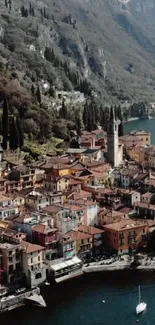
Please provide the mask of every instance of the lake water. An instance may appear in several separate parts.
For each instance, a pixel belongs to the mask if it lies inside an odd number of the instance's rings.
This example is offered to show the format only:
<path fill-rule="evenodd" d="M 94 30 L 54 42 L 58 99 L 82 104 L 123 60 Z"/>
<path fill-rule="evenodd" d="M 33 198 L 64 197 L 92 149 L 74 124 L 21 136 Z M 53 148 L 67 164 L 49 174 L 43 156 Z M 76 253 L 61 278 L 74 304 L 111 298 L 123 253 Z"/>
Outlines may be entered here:
<path fill-rule="evenodd" d="M 134 272 L 118 272 L 105 274 L 105 273 L 86 275 L 55 286 L 56 287 L 48 287 L 44 288 L 44 296 L 47 303 L 47 308 L 28 307 L 20 308 L 0 316 L 1 323 L 7 325 L 90 325 L 132 325 L 137 323 L 137 318 L 141 325 L 155 325 L 155 272 L 147 273 L 143 272 L 139 273 Z M 148 305 L 147 311 L 143 314 L 139 316 L 136 315 L 135 310 L 138 300 L 138 285 L 141 284 L 141 292 L 142 298 Z M 101 302 L 105 299 L 105 303 Z"/>
<path fill-rule="evenodd" d="M 124 132 L 127 133 L 133 130 L 137 130 L 137 129 L 141 130 L 145 130 L 151 132 L 151 143 L 154 144 L 155 144 L 155 119 L 140 119 L 138 120 L 129 122 L 124 124 Z"/>

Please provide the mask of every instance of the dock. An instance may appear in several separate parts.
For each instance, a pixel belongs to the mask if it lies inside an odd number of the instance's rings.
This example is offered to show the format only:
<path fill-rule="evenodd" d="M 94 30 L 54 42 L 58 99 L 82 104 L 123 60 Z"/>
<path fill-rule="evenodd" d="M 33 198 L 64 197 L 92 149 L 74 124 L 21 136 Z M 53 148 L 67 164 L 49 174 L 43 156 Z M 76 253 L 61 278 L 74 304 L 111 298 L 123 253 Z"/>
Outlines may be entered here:
<path fill-rule="evenodd" d="M 22 306 L 25 305 L 28 298 L 31 298 L 32 302 L 33 300 L 33 295 L 34 297 L 39 296 L 43 301 L 43 297 L 40 294 L 40 288 L 37 287 L 37 288 L 26 290 L 26 291 L 19 294 L 12 295 L 5 297 L 1 298 L 0 301 L 0 313 L 4 313 L 5 312 Z"/>

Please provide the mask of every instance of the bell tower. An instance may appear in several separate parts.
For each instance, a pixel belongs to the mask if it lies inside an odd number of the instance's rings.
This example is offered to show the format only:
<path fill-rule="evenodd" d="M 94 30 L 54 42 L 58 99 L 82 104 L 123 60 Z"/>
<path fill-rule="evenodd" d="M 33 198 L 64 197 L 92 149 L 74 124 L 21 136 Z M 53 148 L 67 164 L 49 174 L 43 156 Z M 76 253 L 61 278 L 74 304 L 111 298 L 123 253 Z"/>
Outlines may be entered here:
<path fill-rule="evenodd" d="M 118 131 L 118 127 L 120 123 L 120 121 L 116 119 L 115 115 L 115 111 L 113 107 L 111 107 L 110 112 L 110 117 L 108 122 L 107 123 L 107 154 L 108 162 L 112 164 L 113 167 L 118 167 L 118 166 L 120 162 L 119 154 L 119 150 Z"/>

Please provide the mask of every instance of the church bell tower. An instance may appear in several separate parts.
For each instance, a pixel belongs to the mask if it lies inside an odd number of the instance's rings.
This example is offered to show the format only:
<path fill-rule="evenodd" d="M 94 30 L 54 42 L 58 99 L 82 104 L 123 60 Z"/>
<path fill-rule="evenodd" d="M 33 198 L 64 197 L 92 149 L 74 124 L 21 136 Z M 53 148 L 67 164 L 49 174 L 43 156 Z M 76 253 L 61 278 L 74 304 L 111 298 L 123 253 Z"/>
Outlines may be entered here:
<path fill-rule="evenodd" d="M 107 124 L 107 154 L 108 162 L 112 164 L 113 167 L 118 167 L 119 163 L 120 163 L 119 154 L 119 150 L 118 131 L 118 127 L 120 123 L 120 121 L 116 119 L 115 115 L 115 111 L 113 107 L 111 107 L 110 112 L 110 116 L 109 120 Z"/>

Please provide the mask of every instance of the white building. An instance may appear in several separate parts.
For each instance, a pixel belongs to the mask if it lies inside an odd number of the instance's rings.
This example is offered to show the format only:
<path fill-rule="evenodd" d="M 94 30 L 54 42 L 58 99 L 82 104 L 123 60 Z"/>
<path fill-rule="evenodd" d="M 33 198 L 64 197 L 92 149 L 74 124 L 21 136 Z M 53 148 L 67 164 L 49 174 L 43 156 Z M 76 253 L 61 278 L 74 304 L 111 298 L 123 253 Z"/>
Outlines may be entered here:
<path fill-rule="evenodd" d="M 43 265 L 44 251 L 44 247 L 34 244 L 29 243 L 29 242 L 24 241 L 22 242 L 22 246 L 23 254 L 22 252 L 23 266 L 23 271 L 26 277 L 27 283 L 31 288 L 34 287 L 35 287 L 43 283 L 46 279 L 46 268 L 44 264 Z"/>

